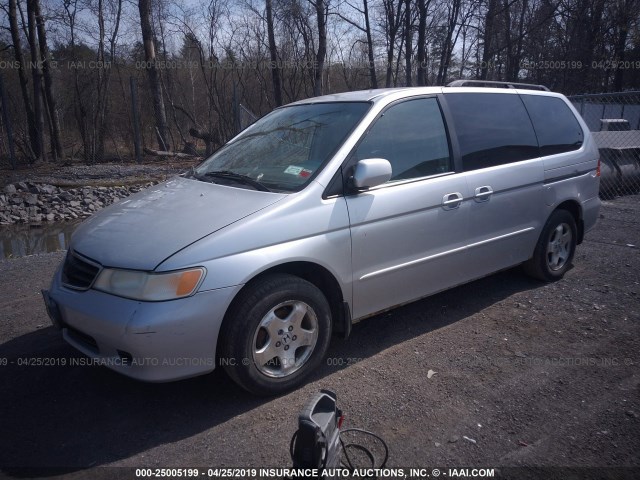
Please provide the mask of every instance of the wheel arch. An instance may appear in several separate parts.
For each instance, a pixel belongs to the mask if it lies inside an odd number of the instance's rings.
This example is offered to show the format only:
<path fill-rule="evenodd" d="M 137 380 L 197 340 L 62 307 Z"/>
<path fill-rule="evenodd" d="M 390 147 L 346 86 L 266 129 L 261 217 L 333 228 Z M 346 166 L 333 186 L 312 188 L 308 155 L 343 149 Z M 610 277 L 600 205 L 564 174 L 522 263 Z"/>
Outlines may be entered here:
<path fill-rule="evenodd" d="M 328 269 L 314 262 L 302 261 L 292 261 L 273 266 L 257 274 L 248 281 L 236 294 L 228 307 L 224 317 L 223 324 L 228 321 L 229 312 L 233 309 L 234 304 L 251 285 L 260 279 L 273 274 L 287 274 L 301 278 L 312 284 L 322 292 L 330 306 L 333 334 L 347 338 L 351 330 L 351 317 L 349 304 L 345 299 L 339 283 L 335 277 Z"/>
<path fill-rule="evenodd" d="M 573 217 L 576 223 L 577 231 L 577 235 L 576 244 L 578 245 L 582 243 L 584 235 L 584 224 L 581 205 L 575 200 L 566 200 L 558 205 L 554 210 L 564 210 L 570 213 Z"/>

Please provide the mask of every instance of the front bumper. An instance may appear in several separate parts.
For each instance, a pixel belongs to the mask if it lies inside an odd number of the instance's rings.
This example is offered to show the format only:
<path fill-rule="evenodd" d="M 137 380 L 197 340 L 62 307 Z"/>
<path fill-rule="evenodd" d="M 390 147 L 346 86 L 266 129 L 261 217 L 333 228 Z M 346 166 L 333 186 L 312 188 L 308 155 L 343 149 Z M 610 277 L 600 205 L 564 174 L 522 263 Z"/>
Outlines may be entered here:
<path fill-rule="evenodd" d="M 96 360 L 91 365 L 103 365 L 113 370 L 136 379 L 153 382 L 171 381 L 207 373 L 215 369 L 215 353 L 219 330 L 229 304 L 241 287 L 237 286 L 201 292 L 186 298 L 162 302 L 142 302 L 123 298 L 93 290 L 75 291 L 62 286 L 59 269 L 55 275 L 49 291 L 42 291 L 47 311 L 54 325 L 62 330 L 63 337 L 67 342 L 86 355 Z"/>

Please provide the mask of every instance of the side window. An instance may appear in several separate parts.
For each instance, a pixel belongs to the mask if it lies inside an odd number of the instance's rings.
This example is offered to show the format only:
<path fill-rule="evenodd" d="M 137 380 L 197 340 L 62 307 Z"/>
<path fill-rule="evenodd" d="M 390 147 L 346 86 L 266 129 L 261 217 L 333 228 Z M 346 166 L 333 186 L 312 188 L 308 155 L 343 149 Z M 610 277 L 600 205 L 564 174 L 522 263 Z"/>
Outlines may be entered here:
<path fill-rule="evenodd" d="M 519 96 L 514 94 L 470 93 L 451 93 L 445 97 L 453 118 L 462 156 L 463 168 L 466 171 L 490 167 L 539 157 L 539 150 L 537 140 L 527 112 Z"/>
<path fill-rule="evenodd" d="M 384 158 L 392 164 L 392 173 L 391 181 L 423 177 L 451 171 L 451 161 L 446 131 L 438 103 L 435 98 L 424 98 L 404 102 L 390 106 L 370 129 L 355 151 L 355 158 L 359 160 L 370 158 Z"/>
<path fill-rule="evenodd" d="M 584 141 L 583 132 L 581 127 L 570 108 L 560 98 L 527 94 L 521 96 L 533 123 L 540 147 L 541 155 L 545 156 L 579 149 Z"/>

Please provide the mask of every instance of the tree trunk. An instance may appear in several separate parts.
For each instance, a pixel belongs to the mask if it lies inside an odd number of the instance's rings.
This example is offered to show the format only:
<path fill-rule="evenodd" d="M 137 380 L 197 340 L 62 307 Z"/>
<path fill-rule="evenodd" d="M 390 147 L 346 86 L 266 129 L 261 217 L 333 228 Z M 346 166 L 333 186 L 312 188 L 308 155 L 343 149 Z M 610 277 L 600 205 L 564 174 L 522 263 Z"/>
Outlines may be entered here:
<path fill-rule="evenodd" d="M 458 18 L 460 7 L 460 0 L 453 0 L 449 10 L 447 28 L 441 54 L 438 74 L 437 79 L 437 85 L 444 84 L 448 75 L 448 70 L 451 59 L 451 56 L 453 52 L 453 35 Z"/>
<path fill-rule="evenodd" d="M 363 8 L 365 23 L 365 30 L 367 41 L 368 58 L 369 66 L 369 74 L 370 78 L 371 88 L 375 89 L 378 88 L 375 66 L 373 44 L 370 22 L 368 6 L 368 0 L 363 0 Z"/>
<path fill-rule="evenodd" d="M 411 60 L 413 47 L 412 44 L 412 34 L 411 9 L 411 0 L 406 0 L 404 34 L 405 32 L 405 70 L 406 86 L 412 86 L 412 65 Z"/>
<path fill-rule="evenodd" d="M 106 129 L 105 121 L 106 113 L 106 77 L 109 73 L 104 68 L 98 67 L 97 72 L 98 72 L 97 89 L 95 99 L 95 110 L 93 115 L 91 127 L 92 131 L 93 160 L 102 160 L 104 152 L 104 141 Z M 97 61 L 98 65 L 104 65 L 105 59 L 105 34 L 104 11 L 104 5 L 103 0 L 98 0 L 97 4 L 98 28 L 98 38 Z"/>
<path fill-rule="evenodd" d="M 50 125 L 50 132 L 52 152 L 54 157 L 54 161 L 58 161 L 64 157 L 64 153 L 61 141 L 61 137 L 59 121 L 56 109 L 56 101 L 54 93 L 52 74 L 50 69 L 48 45 L 47 44 L 45 24 L 41 11 L 40 0 L 33 0 L 36 20 L 39 45 L 42 63 L 42 70 L 44 81 L 44 90 Z"/>
<path fill-rule="evenodd" d="M 156 58 L 154 40 L 154 36 L 151 24 L 151 0 L 139 0 L 138 5 L 139 9 L 141 29 L 147 67 L 147 72 L 153 100 L 154 111 L 156 127 L 156 134 L 159 147 L 162 151 L 167 149 L 168 132 L 166 115 L 159 74 L 155 64 Z"/>
<path fill-rule="evenodd" d="M 504 36 L 504 45 L 506 65 L 505 66 L 505 74 L 504 81 L 515 81 L 509 77 L 511 77 L 511 73 L 513 69 L 513 43 L 511 27 L 511 4 L 509 0 L 503 0 L 503 6 L 502 4 L 504 28 L 503 30 Z"/>
<path fill-rule="evenodd" d="M 275 40 L 272 4 L 272 0 L 266 0 L 266 16 L 268 40 L 271 64 L 270 67 L 275 105 L 280 107 L 283 103 L 282 98 L 282 89 L 280 73 L 280 67 L 278 64 L 277 48 Z"/>
<path fill-rule="evenodd" d="M 395 44 L 398 33 L 403 20 L 402 12 L 403 0 L 397 0 L 397 4 L 394 4 L 394 0 L 383 0 L 384 11 L 386 20 L 387 52 L 387 64 L 385 86 L 388 88 L 392 86 L 394 75 L 394 65 L 393 67 L 395 48 Z"/>
<path fill-rule="evenodd" d="M 326 55 L 327 43 L 326 18 L 326 8 L 324 0 L 316 0 L 314 6 L 316 11 L 318 32 L 318 49 L 316 55 L 316 66 L 314 78 L 314 96 L 322 95 L 323 91 L 323 74 Z"/>
<path fill-rule="evenodd" d="M 492 45 L 494 33 L 495 17 L 497 6 L 497 0 L 489 0 L 487 13 L 485 17 L 485 25 L 483 39 L 483 54 L 482 58 L 480 80 L 486 80 L 488 75 L 489 67 L 493 57 Z"/>
<path fill-rule="evenodd" d="M 418 64 L 417 69 L 417 86 L 423 86 L 427 85 L 426 53 L 426 29 L 428 5 L 429 5 L 430 1 L 424 0 L 418 0 L 417 4 L 418 6 L 418 31 L 417 60 Z"/>
<path fill-rule="evenodd" d="M 629 31 L 630 24 L 632 20 L 632 14 L 629 3 L 626 1 L 623 3 L 624 9 L 618 12 L 617 23 L 618 30 L 614 50 L 614 61 L 624 63 L 626 57 L 625 52 L 625 48 Z M 624 68 L 616 68 L 615 70 L 613 86 L 614 91 L 618 92 L 623 90 Z"/>
<path fill-rule="evenodd" d="M 528 6 L 528 0 L 523 0 L 522 5 L 522 9 L 520 13 L 520 16 L 518 28 L 518 37 L 515 48 L 514 56 L 512 60 L 512 69 L 509 73 L 511 81 L 518 81 L 518 74 L 520 70 L 521 59 L 523 50 L 523 46 L 525 33 L 525 19 Z"/>
<path fill-rule="evenodd" d="M 17 17 L 17 5 L 16 0 L 9 0 L 9 21 L 15 59 L 18 64 L 18 72 L 20 87 L 27 119 L 29 140 L 29 146 L 37 135 L 34 115 L 31 102 L 28 91 L 28 85 L 29 81 L 26 71 L 26 65 L 22 49 L 20 33 Z"/>
<path fill-rule="evenodd" d="M 46 153 L 44 147 L 44 120 L 42 106 L 42 73 L 39 47 L 36 30 L 36 21 L 34 0 L 27 0 L 27 17 L 28 39 L 31 57 L 31 62 L 33 98 L 35 129 L 35 138 L 32 138 L 32 148 L 37 158 L 46 161 Z"/>

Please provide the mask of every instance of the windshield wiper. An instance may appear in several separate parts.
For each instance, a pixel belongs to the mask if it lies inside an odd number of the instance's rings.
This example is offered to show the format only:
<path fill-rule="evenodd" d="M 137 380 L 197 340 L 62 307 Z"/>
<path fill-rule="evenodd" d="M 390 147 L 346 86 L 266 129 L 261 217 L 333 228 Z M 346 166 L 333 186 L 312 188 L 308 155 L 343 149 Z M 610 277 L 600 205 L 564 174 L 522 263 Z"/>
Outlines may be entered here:
<path fill-rule="evenodd" d="M 228 179 L 244 184 L 252 186 L 257 190 L 266 192 L 270 192 L 272 191 L 263 184 L 258 181 L 253 179 L 246 175 L 236 173 L 231 171 L 223 170 L 215 171 L 207 172 L 203 174 L 195 176 L 200 179 L 204 177 Z"/>

